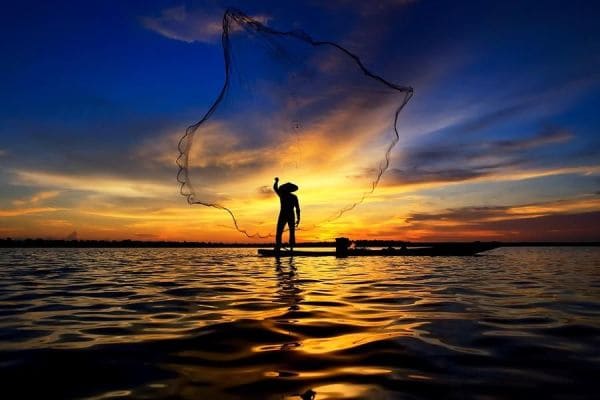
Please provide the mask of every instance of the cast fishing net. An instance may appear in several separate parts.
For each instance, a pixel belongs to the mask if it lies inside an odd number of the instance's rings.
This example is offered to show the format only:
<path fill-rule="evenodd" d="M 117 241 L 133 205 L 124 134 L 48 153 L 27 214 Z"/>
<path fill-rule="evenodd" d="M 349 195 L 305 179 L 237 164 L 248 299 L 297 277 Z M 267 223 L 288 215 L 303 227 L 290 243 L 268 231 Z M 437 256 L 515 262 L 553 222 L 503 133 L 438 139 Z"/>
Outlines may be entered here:
<path fill-rule="evenodd" d="M 237 10 L 227 10 L 223 19 L 222 43 L 224 54 L 225 80 L 221 91 L 208 111 L 198 122 L 188 127 L 179 143 L 178 174 L 182 194 L 191 203 L 219 209 L 228 214 L 232 227 L 249 237 L 272 237 L 279 205 L 272 188 L 273 177 L 279 176 L 282 184 L 290 180 L 300 187 L 298 193 L 302 210 L 302 230 L 315 230 L 337 220 L 366 199 L 376 188 L 382 175 L 389 166 L 390 152 L 399 139 L 397 123 L 399 114 L 412 95 L 412 88 L 394 84 L 368 70 L 357 56 L 335 43 L 315 40 L 302 31 L 276 31 Z"/>

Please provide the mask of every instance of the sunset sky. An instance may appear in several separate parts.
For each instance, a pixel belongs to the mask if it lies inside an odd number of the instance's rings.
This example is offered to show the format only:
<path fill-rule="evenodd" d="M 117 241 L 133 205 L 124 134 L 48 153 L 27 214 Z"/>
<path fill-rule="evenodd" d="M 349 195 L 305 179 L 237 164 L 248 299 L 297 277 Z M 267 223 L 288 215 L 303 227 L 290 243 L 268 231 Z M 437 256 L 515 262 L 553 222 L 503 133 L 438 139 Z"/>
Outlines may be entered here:
<path fill-rule="evenodd" d="M 258 56 L 241 60 L 252 67 L 239 72 L 241 91 L 198 131 L 192 152 L 197 198 L 226 205 L 237 214 L 242 228 L 265 235 L 274 231 L 279 202 L 270 189 L 274 175 L 298 183 L 304 230 L 298 234 L 300 240 L 329 240 L 342 235 L 355 239 L 449 240 L 600 240 L 600 49 L 599 6 L 589 1 L 474 1 L 388 0 L 372 2 L 342 0 L 293 2 L 289 1 L 131 1 L 17 2 L 3 6 L 0 28 L 2 60 L 0 64 L 0 237 L 66 238 L 75 231 L 79 239 L 250 241 L 234 229 L 226 211 L 188 204 L 180 194 L 176 176 L 177 143 L 187 127 L 201 119 L 220 91 L 224 78 L 221 20 L 227 5 L 236 7 L 277 30 L 301 29 L 316 39 L 334 41 L 360 56 L 367 68 L 400 85 L 413 86 L 415 93 L 398 118 L 399 141 L 391 155 L 391 163 L 375 192 L 353 210 L 330 222 L 330 215 L 356 201 L 368 190 L 389 140 L 397 98 L 370 85 L 366 95 L 356 96 L 355 75 L 320 55 L 305 62 L 336 78 L 336 96 L 315 98 L 308 90 L 293 93 L 300 105 L 299 128 L 290 133 L 278 128 L 295 121 L 291 116 L 281 117 L 284 103 L 273 106 L 252 84 L 277 80 L 275 66 L 263 64 Z M 240 106 L 246 93 L 261 94 L 256 110 Z M 310 79 L 297 87 L 316 87 L 318 79 Z"/>

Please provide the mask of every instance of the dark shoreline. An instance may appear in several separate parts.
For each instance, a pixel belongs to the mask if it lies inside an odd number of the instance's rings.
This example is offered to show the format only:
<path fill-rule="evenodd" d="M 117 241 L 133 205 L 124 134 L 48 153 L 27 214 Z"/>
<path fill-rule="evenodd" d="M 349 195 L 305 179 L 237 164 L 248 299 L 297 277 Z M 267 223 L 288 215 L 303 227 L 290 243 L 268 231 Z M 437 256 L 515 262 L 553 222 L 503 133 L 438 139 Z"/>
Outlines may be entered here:
<path fill-rule="evenodd" d="M 0 248 L 252 248 L 273 247 L 274 243 L 231 243 L 209 242 L 145 241 L 123 240 L 119 241 L 97 240 L 60 240 L 38 239 L 0 239 Z M 596 241 L 590 242 L 551 242 L 547 241 L 531 242 L 510 242 L 492 241 L 486 242 L 482 241 L 478 243 L 492 243 L 500 247 L 600 247 L 600 242 Z M 418 242 L 374 240 L 354 240 L 357 246 L 366 247 L 370 246 L 377 247 L 398 247 L 405 245 L 414 247 L 447 244 L 470 243 L 475 242 Z M 335 247 L 335 242 L 306 242 L 297 244 L 296 247 Z"/>

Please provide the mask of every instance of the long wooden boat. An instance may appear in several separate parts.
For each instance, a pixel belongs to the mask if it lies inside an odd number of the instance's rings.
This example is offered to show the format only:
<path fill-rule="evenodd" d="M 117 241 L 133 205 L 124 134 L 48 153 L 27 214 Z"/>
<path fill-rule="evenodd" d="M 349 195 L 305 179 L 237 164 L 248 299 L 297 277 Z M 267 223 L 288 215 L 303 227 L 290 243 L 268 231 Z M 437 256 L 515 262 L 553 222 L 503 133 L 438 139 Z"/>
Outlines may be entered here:
<path fill-rule="evenodd" d="M 295 251 L 283 250 L 277 252 L 273 249 L 258 249 L 258 255 L 266 257 L 287 257 L 291 256 L 314 257 L 332 256 L 341 257 L 383 256 L 473 256 L 486 251 L 500 247 L 500 244 L 489 243 L 473 242 L 471 243 L 450 243 L 436 244 L 425 247 L 413 247 L 373 249 L 363 248 L 336 249 L 336 251 L 302 250 L 293 250 Z"/>

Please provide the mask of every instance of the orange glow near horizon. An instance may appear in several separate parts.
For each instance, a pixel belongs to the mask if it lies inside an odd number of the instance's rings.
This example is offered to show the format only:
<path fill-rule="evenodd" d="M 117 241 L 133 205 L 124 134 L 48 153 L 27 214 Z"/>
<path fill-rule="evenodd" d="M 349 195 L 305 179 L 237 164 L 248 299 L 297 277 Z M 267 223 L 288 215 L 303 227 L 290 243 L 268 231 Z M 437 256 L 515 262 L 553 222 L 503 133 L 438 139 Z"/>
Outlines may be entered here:
<path fill-rule="evenodd" d="M 461 219 L 459 215 L 447 215 L 438 207 L 433 206 L 417 189 L 403 187 L 396 191 L 391 186 L 383 186 L 355 210 L 332 222 L 324 223 L 313 229 L 311 224 L 330 215 L 331 211 L 324 200 L 332 192 L 327 189 L 327 196 L 319 196 L 327 185 L 324 178 L 298 191 L 302 209 L 301 230 L 297 233 L 298 241 L 330 241 L 339 236 L 346 236 L 355 239 L 440 240 L 509 240 L 530 239 L 531 231 L 525 238 L 517 225 L 513 230 L 505 227 L 498 228 L 497 224 L 526 222 L 530 220 L 589 213 L 597 213 L 600 208 L 600 200 L 592 197 L 542 202 L 537 204 L 519 204 L 469 220 Z M 0 210 L 0 233 L 3 237 L 64 238 L 75 230 L 79 239 L 116 240 L 122 239 L 231 242 L 267 242 L 273 239 L 248 239 L 232 229 L 230 217 L 222 211 L 195 205 L 180 204 L 184 198 L 172 193 L 166 201 L 147 198 L 148 204 L 136 197 L 121 197 L 118 205 L 110 195 L 96 193 L 88 194 L 87 200 L 67 207 L 70 191 L 56 189 L 50 196 L 41 192 L 14 202 L 13 206 Z M 278 198 L 273 194 L 267 194 L 247 200 L 248 211 L 239 213 L 241 220 L 251 221 L 264 232 L 273 232 L 278 209 Z M 131 193 L 143 186 L 123 188 L 124 182 L 99 180 L 105 184 L 100 186 L 99 191 L 106 191 L 106 185 L 115 185 L 107 193 Z M 356 192 L 340 190 L 333 191 L 337 195 L 350 196 Z M 430 216 L 419 222 L 415 217 L 423 214 Z M 544 231 L 540 231 L 538 240 L 544 240 Z M 598 231 L 590 232 L 591 241 Z"/>
<path fill-rule="evenodd" d="M 316 126 L 306 128 L 302 135 L 303 146 L 291 162 L 285 149 L 297 151 L 295 137 L 281 144 L 282 151 L 274 154 L 267 149 L 256 151 L 235 148 L 235 138 L 219 141 L 217 136 L 224 132 L 222 126 L 215 123 L 192 158 L 193 165 L 200 167 L 226 165 L 242 172 L 232 178 L 218 179 L 214 176 L 193 183 L 233 211 L 241 227 L 252 233 L 273 234 L 279 206 L 278 200 L 271 188 L 274 176 L 297 183 L 300 187 L 298 194 L 302 211 L 302 221 L 297 235 L 298 241 L 332 241 L 335 237 L 346 236 L 354 239 L 423 240 L 545 240 L 551 238 L 565 240 L 599 240 L 598 229 L 592 225 L 600 209 L 600 201 L 595 195 L 580 195 L 563 198 L 554 196 L 534 202 L 519 199 L 516 193 L 510 193 L 490 210 L 475 207 L 482 198 L 493 199 L 496 186 L 584 176 L 598 176 L 600 166 L 514 170 L 509 168 L 486 176 L 475 176 L 456 181 L 431 181 L 397 182 L 385 175 L 374 193 L 366 197 L 364 202 L 338 219 L 331 220 L 340 210 L 359 200 L 372 183 L 386 140 L 370 143 L 376 138 L 385 138 L 383 123 L 354 134 L 351 140 L 339 142 L 339 137 L 327 135 L 331 120 L 344 119 L 344 113 L 336 112 Z M 224 211 L 186 203 L 185 198 L 177 194 L 177 182 L 149 177 L 135 180 L 112 176 L 55 173 L 32 170 L 12 170 L 13 183 L 29 189 L 30 195 L 13 198 L 0 207 L 0 235 L 4 237 L 63 238 L 76 236 L 81 239 L 117 240 L 121 239 L 229 242 L 269 242 L 273 237 L 249 239 L 234 230 L 230 216 Z M 170 133 L 157 140 L 143 143 L 133 154 L 162 166 L 171 168 L 178 134 Z M 562 215 L 593 215 L 588 225 L 570 228 L 561 235 L 564 223 L 553 221 Z M 257 169 L 244 167 L 254 165 L 268 155 L 274 157 Z M 213 157 L 211 151 L 224 152 L 226 157 Z"/>

